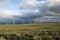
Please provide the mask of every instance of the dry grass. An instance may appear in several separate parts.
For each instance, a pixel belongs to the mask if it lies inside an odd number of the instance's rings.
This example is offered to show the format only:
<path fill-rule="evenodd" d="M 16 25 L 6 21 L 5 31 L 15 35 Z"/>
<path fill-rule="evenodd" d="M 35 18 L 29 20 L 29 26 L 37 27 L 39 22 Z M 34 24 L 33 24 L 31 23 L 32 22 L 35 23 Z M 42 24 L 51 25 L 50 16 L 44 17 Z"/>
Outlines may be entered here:
<path fill-rule="evenodd" d="M 48 30 L 52 29 L 53 30 L 59 30 L 60 28 L 60 23 L 42 23 L 38 24 L 18 24 L 14 25 L 12 24 L 2 25 L 4 24 L 0 25 L 0 33 L 9 33 L 16 32 L 14 33 L 21 32 L 23 31 L 24 32 L 28 31 L 27 32 L 31 31 L 29 32 L 33 31 L 37 31 L 46 30 L 47 29 Z"/>

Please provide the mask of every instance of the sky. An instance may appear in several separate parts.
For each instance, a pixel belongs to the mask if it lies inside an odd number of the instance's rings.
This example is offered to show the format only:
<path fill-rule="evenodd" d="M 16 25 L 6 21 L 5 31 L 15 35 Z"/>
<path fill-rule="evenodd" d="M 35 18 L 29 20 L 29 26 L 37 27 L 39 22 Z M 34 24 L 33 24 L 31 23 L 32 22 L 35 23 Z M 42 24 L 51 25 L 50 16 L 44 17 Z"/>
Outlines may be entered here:
<path fill-rule="evenodd" d="M 22 22 L 24 20 L 26 22 L 30 22 L 28 21 L 35 22 L 60 22 L 60 0 L 0 0 L 0 22 L 6 22 L 4 21 L 10 22 L 8 21 L 13 22 L 15 19 L 16 22 Z M 19 20 L 20 21 L 18 21 L 18 20 Z"/>

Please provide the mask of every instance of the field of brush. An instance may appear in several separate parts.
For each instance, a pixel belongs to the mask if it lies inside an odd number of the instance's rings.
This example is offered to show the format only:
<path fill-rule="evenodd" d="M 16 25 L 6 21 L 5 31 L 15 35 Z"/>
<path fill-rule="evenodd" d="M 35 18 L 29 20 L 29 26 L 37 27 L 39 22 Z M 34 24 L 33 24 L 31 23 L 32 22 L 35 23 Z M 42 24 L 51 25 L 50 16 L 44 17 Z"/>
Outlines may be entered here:
<path fill-rule="evenodd" d="M 41 23 L 39 24 L 8 24 L 4 25 L 6 24 L 1 24 L 0 27 L 0 40 L 60 40 L 60 23 Z"/>
<path fill-rule="evenodd" d="M 38 32 L 44 30 L 44 31 L 47 30 L 56 30 L 56 31 L 60 29 L 60 23 L 42 23 L 38 24 L 5 24 L 7 25 L 4 24 L 0 25 L 0 33 L 13 33 L 16 32 L 14 33 L 26 32 Z"/>

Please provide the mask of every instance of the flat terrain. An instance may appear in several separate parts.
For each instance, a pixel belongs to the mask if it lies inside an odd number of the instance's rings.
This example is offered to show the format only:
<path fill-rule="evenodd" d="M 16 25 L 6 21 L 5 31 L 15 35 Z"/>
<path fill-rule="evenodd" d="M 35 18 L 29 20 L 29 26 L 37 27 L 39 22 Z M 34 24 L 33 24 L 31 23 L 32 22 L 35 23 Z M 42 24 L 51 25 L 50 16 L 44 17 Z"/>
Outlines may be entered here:
<path fill-rule="evenodd" d="M 59 32 L 60 27 L 60 23 L 41 23 L 39 24 L 8 24 L 4 25 L 6 24 L 1 24 L 0 27 L 0 33 L 13 33 L 11 32 L 15 33 L 26 32 L 26 31 L 29 32 L 35 32 L 45 30 L 56 30 L 57 31 L 58 30 Z"/>
<path fill-rule="evenodd" d="M 60 40 L 60 23 L 41 23 L 37 24 L 1 24 L 0 27 L 0 40 Z"/>

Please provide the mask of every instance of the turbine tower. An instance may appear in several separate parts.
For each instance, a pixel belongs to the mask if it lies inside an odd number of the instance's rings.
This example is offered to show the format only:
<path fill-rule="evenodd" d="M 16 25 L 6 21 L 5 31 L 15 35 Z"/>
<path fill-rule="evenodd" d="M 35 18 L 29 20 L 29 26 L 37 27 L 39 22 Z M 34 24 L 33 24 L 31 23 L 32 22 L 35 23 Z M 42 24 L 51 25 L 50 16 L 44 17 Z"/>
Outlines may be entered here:
<path fill-rule="evenodd" d="M 5 18 L 5 24 L 9 24 L 7 22 L 7 18 Z"/>
<path fill-rule="evenodd" d="M 29 20 L 29 24 L 31 24 L 31 17 Z"/>
<path fill-rule="evenodd" d="M 6 19 L 6 23 L 7 25 L 7 21 Z"/>
<path fill-rule="evenodd" d="M 15 26 L 15 19 L 13 19 L 13 23 Z"/>
<path fill-rule="evenodd" d="M 25 21 L 23 17 L 22 21 L 23 19 L 23 24 L 25 24 Z"/>

